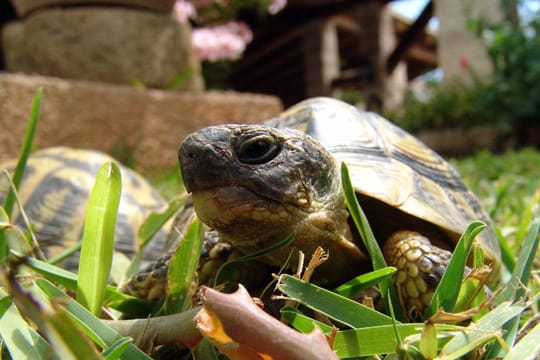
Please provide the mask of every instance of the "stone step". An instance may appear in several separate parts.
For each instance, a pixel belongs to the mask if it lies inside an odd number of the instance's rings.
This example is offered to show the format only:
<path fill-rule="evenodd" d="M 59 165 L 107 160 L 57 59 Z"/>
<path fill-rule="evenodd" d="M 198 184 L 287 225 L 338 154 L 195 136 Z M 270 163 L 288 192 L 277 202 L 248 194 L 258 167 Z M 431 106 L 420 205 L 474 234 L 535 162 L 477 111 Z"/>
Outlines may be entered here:
<path fill-rule="evenodd" d="M 106 84 L 97 82 L 3 73 L 0 78 L 0 162 L 17 156 L 22 143 L 34 93 L 41 85 L 44 90 L 42 109 L 35 140 L 36 147 L 41 148 L 60 145 L 81 148 L 89 148 L 108 151 L 122 141 L 135 146 L 134 153 L 136 169 L 147 174 L 176 166 L 177 151 L 181 142 L 187 134 L 205 126 L 222 123 L 255 123 L 281 113 L 282 105 L 279 99 L 272 96 L 232 92 L 171 92 L 160 90 L 138 90 L 130 86 Z"/>

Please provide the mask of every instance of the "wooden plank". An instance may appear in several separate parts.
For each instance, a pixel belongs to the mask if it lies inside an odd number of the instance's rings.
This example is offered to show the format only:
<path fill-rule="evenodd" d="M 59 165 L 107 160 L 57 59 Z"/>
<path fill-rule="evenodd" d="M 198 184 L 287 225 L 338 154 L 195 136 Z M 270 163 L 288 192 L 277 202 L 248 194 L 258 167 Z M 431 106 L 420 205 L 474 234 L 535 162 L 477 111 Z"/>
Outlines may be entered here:
<path fill-rule="evenodd" d="M 426 64 L 426 67 L 436 67 L 438 63 L 437 55 L 435 51 L 428 50 L 418 45 L 413 45 L 415 46 L 411 46 L 407 52 L 406 59 L 421 62 Z"/>
<path fill-rule="evenodd" d="M 423 30 L 433 15 L 433 1 L 431 0 L 425 7 L 417 19 L 402 36 L 398 44 L 387 60 L 386 69 L 388 73 L 392 73 L 396 66 L 402 61 L 411 45 L 421 36 Z"/>

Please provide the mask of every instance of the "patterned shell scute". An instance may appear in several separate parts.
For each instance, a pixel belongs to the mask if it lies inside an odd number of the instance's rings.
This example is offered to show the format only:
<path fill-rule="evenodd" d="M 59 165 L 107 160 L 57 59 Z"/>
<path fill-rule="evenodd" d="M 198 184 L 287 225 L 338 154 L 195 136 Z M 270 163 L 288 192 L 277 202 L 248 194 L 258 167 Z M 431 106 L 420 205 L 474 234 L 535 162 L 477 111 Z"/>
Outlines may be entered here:
<path fill-rule="evenodd" d="M 97 172 L 104 163 L 113 160 L 109 155 L 96 151 L 56 147 L 35 152 L 29 157 L 18 193 L 23 206 L 41 247 L 49 257 L 53 256 L 76 244 L 82 235 L 88 197 L 93 186 Z M 122 193 L 117 216 L 115 249 L 130 256 L 137 250 L 137 232 L 140 225 L 150 212 L 163 208 L 167 204 L 144 178 L 127 168 L 120 165 L 122 176 Z M 142 258 L 149 261 L 157 257 L 165 240 L 165 233 L 159 235 L 149 244 L 156 243 L 146 248 Z M 18 208 L 15 206 L 12 221 L 18 226 L 26 229 L 26 224 Z M 0 176 L 0 201 L 2 201 L 9 187 L 9 182 L 6 176 Z M 75 270 L 77 263 L 76 258 L 71 258 L 63 265 L 67 268 Z M 2 165 L 2 169 L 13 170 L 15 163 L 11 162 Z"/>
<path fill-rule="evenodd" d="M 433 224 L 447 231 L 460 234 L 464 231 L 469 223 L 474 220 L 481 220 L 489 224 L 488 218 L 475 196 L 469 191 L 453 167 L 438 155 L 413 136 L 376 114 L 362 111 L 345 103 L 327 98 L 315 98 L 303 102 L 291 108 L 281 115 L 280 119 L 271 120 L 267 124 L 278 127 L 293 127 L 305 132 L 315 138 L 334 155 L 337 160 L 347 164 L 353 184 L 357 192 L 379 200 L 397 209 Z M 498 258 L 498 247 L 492 228 L 488 227 L 483 233 L 480 240 L 485 249 L 494 252 L 493 257 Z"/>

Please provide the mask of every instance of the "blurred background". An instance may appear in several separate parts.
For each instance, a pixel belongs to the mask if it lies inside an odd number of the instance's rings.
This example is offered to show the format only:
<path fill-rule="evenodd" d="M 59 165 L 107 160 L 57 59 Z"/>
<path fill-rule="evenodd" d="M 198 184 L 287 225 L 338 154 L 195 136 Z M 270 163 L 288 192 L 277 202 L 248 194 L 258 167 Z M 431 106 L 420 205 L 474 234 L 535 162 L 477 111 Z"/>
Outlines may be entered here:
<path fill-rule="evenodd" d="M 1 3 L 1 26 L 0 121 L 10 129 L 0 144 L 1 158 L 15 156 L 31 94 L 39 85 L 45 85 L 46 99 L 37 147 L 61 144 L 118 151 L 125 148 L 135 151 L 144 170 L 170 166 L 177 145 L 186 134 L 204 125 L 222 122 L 256 122 L 279 113 L 283 108 L 312 96 L 334 96 L 366 109 L 380 112 L 407 129 L 416 133 L 429 145 L 445 154 L 466 154 L 481 148 L 500 150 L 517 145 L 536 145 L 540 140 L 538 117 L 540 98 L 538 28 L 539 2 L 531 0 L 487 0 L 467 1 L 441 0 L 264 0 L 258 1 L 236 0 L 10 0 Z M 173 149 L 156 158 L 164 148 Z"/>
<path fill-rule="evenodd" d="M 220 123 L 255 123 L 277 115 L 286 107 L 311 96 L 334 96 L 364 109 L 379 112 L 412 133 L 454 163 L 468 184 L 481 198 L 514 253 L 519 249 L 539 203 L 540 153 L 540 2 L 532 0 L 192 0 L 5 0 L 0 2 L 0 161 L 18 156 L 34 92 L 39 86 L 44 88 L 44 100 L 34 144 L 35 149 L 59 145 L 104 150 L 149 177 L 165 196 L 169 198 L 181 190 L 176 157 L 179 144 L 187 134 L 203 126 Z"/>

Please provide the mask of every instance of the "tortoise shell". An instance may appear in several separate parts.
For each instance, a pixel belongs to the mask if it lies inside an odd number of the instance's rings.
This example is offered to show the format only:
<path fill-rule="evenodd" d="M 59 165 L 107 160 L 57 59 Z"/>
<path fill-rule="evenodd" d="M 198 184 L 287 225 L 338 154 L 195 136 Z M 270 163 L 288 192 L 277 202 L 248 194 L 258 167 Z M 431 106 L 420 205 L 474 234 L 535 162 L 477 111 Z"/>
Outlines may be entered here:
<path fill-rule="evenodd" d="M 451 250 L 470 222 L 481 219 L 488 226 L 478 237 L 478 241 L 491 263 L 498 263 L 500 258 L 500 248 L 491 222 L 476 196 L 465 185 L 456 170 L 440 156 L 415 137 L 375 113 L 361 111 L 346 103 L 330 98 L 314 98 L 302 102 L 290 108 L 275 119 L 268 121 L 264 125 L 280 128 L 294 128 L 302 131 L 319 141 L 338 161 L 347 163 L 353 186 L 376 234 L 385 239 L 398 228 L 422 229 L 424 233 L 437 232 L 445 238 L 445 242 L 436 245 Z"/>
<path fill-rule="evenodd" d="M 18 191 L 19 197 L 29 221 L 32 225 L 39 244 L 46 255 L 52 257 L 73 246 L 81 239 L 85 217 L 88 198 L 99 169 L 105 162 L 115 161 L 112 157 L 97 151 L 55 147 L 35 152 L 29 157 L 21 184 Z M 137 232 L 139 227 L 150 212 L 158 210 L 167 205 L 165 201 L 141 175 L 117 163 L 121 171 L 122 181 L 122 190 L 117 219 L 115 249 L 129 256 L 134 254 L 138 248 Z M 143 261 L 155 260 L 159 255 L 166 237 L 163 232 L 157 234 L 149 246 L 144 249 L 142 256 Z M 16 205 L 12 218 L 12 223 L 26 229 L 27 225 L 19 209 Z M 0 177 L 0 201 L 3 201 L 10 184 L 6 175 Z M 72 270 L 77 268 L 77 256 L 71 256 L 61 265 Z M 12 173 L 16 163 L 10 162 L 3 165 L 2 169 Z"/>
<path fill-rule="evenodd" d="M 495 265 L 492 280 L 496 282 L 500 269 L 500 249 L 491 222 L 475 196 L 468 189 L 452 166 L 417 139 L 378 115 L 362 111 L 341 101 L 325 98 L 316 98 L 302 102 L 261 125 L 219 125 L 202 129 L 188 136 L 179 149 L 180 166 L 186 190 L 191 193 L 193 207 L 201 221 L 214 230 L 219 242 L 227 243 L 241 254 L 249 254 L 267 247 L 291 233 L 295 234 L 293 243 L 288 247 L 275 250 L 259 260 L 266 265 L 295 267 L 289 259 L 292 247 L 310 255 L 320 245 L 330 254 L 328 261 L 316 269 L 322 284 L 337 284 L 370 269 L 371 265 L 357 234 L 350 223 L 342 195 L 338 166 L 340 161 L 347 164 L 357 196 L 377 238 L 401 270 L 414 269 L 414 274 L 401 285 L 421 280 L 424 296 L 432 293 L 460 236 L 473 220 L 482 220 L 488 226 L 477 238 L 488 260 Z M 161 284 L 160 291 L 152 292 L 154 299 L 164 295 L 165 283 L 164 274 L 169 262 L 167 257 L 155 267 L 151 267 L 134 278 L 126 288 L 146 298 L 148 284 Z M 201 273 L 211 280 L 224 256 L 204 256 Z M 250 263 L 240 277 L 242 283 L 250 282 L 252 274 L 261 274 Z M 401 238 L 395 234 L 406 234 L 408 246 L 398 258 L 394 253 Z M 408 248 L 423 252 L 422 258 L 408 259 Z M 425 248 L 424 238 L 431 244 Z"/>

